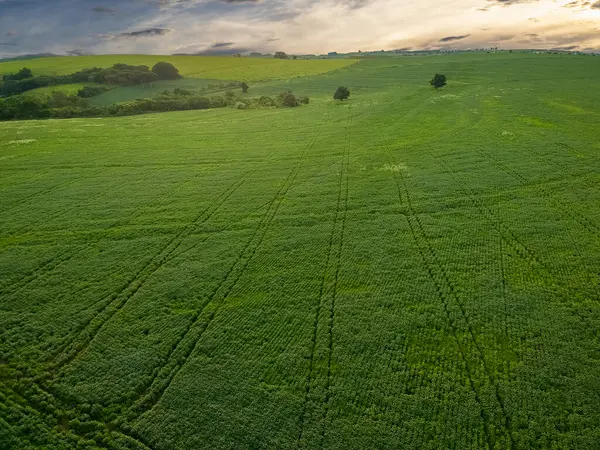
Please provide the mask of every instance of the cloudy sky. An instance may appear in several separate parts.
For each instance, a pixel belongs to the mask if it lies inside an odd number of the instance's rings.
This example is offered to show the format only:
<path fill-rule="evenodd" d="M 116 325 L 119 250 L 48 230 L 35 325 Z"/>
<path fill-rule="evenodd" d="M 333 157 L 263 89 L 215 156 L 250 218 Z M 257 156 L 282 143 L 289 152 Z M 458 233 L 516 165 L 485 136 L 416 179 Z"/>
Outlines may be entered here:
<path fill-rule="evenodd" d="M 503 48 L 557 48 L 583 50 L 600 50 L 600 0 L 279 0 L 0 0 L 0 57 L 32 53 L 80 54 L 85 53 L 149 53 L 160 54 L 183 53 L 248 52 L 252 51 L 271 52 L 281 50 L 291 54 L 338 52 L 407 48 L 413 49 L 498 47 Z"/>

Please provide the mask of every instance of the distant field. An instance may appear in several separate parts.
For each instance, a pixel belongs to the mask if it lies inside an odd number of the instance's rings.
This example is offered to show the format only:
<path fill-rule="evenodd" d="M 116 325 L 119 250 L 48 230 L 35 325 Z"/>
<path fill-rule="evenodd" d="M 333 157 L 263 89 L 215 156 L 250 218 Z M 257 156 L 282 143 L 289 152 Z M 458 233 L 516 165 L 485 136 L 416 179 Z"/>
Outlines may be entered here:
<path fill-rule="evenodd" d="M 116 63 L 124 63 L 132 65 L 147 65 L 151 67 L 157 62 L 162 61 L 170 62 L 177 67 L 182 75 L 186 77 L 241 81 L 254 81 L 314 75 L 332 71 L 353 64 L 356 60 L 348 59 L 326 60 L 281 60 L 273 58 L 248 58 L 193 56 L 121 55 L 101 55 L 97 56 L 57 57 L 13 61 L 0 63 L 0 74 L 16 72 L 23 67 L 28 67 L 37 75 L 47 74 L 58 75 L 73 73 L 84 68 L 97 67 L 109 67 Z"/>
<path fill-rule="evenodd" d="M 331 73 L 252 85 L 249 95 L 272 95 L 285 89 L 311 96 L 310 105 L 292 109 L 237 110 L 229 108 L 115 118 L 0 122 L 0 448 L 184 450 L 199 449 L 597 449 L 600 438 L 600 84 L 600 58 L 553 55 L 466 54 L 362 61 Z M 426 83 L 437 72 L 446 74 L 450 84 L 437 92 Z M 330 99 L 338 85 L 348 85 L 352 97 L 341 104 Z"/>

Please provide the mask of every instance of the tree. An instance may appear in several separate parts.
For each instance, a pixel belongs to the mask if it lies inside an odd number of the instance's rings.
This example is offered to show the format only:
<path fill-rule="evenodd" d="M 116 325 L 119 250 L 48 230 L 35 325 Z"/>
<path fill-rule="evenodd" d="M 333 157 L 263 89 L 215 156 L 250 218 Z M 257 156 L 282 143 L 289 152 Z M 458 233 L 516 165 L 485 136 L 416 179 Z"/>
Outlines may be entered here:
<path fill-rule="evenodd" d="M 32 73 L 31 69 L 24 67 L 14 74 L 8 74 L 3 76 L 3 81 L 8 81 L 12 80 L 17 81 L 22 80 L 33 77 L 33 73 Z"/>
<path fill-rule="evenodd" d="M 160 79 L 168 80 L 172 80 L 182 78 L 178 70 L 172 64 L 165 62 L 157 62 L 152 68 L 152 72 L 158 75 Z"/>
<path fill-rule="evenodd" d="M 285 53 L 281 51 L 279 51 L 274 54 L 274 58 L 281 59 L 288 59 L 288 55 Z"/>
<path fill-rule="evenodd" d="M 436 90 L 441 87 L 445 86 L 447 84 L 447 80 L 445 75 L 436 73 L 433 79 L 429 81 L 431 86 L 432 85 Z"/>
<path fill-rule="evenodd" d="M 278 103 L 282 106 L 290 107 L 294 107 L 298 106 L 298 101 L 291 91 L 287 91 L 278 95 Z"/>
<path fill-rule="evenodd" d="M 247 93 L 249 88 L 248 84 L 244 82 L 243 81 L 240 85 L 241 88 L 243 93 Z"/>
<path fill-rule="evenodd" d="M 338 87 L 338 88 L 334 94 L 333 98 L 337 100 L 341 100 L 348 99 L 350 95 L 350 92 L 347 87 L 342 86 Z"/>

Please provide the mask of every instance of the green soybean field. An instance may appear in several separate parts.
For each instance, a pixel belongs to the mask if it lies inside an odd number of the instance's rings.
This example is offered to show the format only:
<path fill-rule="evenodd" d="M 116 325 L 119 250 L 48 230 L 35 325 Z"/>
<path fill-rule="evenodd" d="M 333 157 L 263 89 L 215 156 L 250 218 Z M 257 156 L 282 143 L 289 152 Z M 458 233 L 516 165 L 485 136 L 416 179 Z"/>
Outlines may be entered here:
<path fill-rule="evenodd" d="M 272 95 L 287 90 L 310 96 L 310 104 L 294 108 L 235 109 L 229 108 L 104 118 L 1 122 L 0 127 L 0 449 L 457 449 L 599 449 L 600 437 L 600 83 L 600 58 L 584 55 L 476 52 L 452 55 L 375 58 L 336 64 L 336 70 L 301 76 L 281 62 L 283 74 L 250 86 L 251 95 Z M 447 75 L 448 85 L 436 91 L 427 83 L 436 72 Z M 349 100 L 333 100 L 337 86 L 348 86 Z M 209 77 L 220 78 L 213 62 Z"/>

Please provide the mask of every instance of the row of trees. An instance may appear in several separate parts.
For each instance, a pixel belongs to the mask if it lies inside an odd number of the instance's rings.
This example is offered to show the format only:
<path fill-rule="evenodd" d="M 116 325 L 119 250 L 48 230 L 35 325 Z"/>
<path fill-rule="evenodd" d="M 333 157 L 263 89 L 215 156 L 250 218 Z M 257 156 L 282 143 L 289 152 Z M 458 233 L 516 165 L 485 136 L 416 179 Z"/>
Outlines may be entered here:
<path fill-rule="evenodd" d="M 112 85 L 124 85 L 147 84 L 162 80 L 172 80 L 182 78 L 178 71 L 172 64 L 165 62 L 158 62 L 151 69 L 147 66 L 143 65 L 136 66 L 118 63 L 107 69 L 96 67 L 81 70 L 72 74 L 51 76 L 44 75 L 35 77 L 30 69 L 24 68 L 17 73 L 4 75 L 0 88 L 0 96 L 5 97 L 15 95 L 38 88 L 63 84 L 82 83 L 92 83 Z"/>
<path fill-rule="evenodd" d="M 290 91 L 283 92 L 275 98 L 265 96 L 251 99 L 241 97 L 230 91 L 226 92 L 224 96 L 204 97 L 195 95 L 190 91 L 178 88 L 172 91 L 164 91 L 156 97 L 125 102 L 116 103 L 107 107 L 92 106 L 83 98 L 79 95 L 68 95 L 63 92 L 54 92 L 46 99 L 29 96 L 15 96 L 0 100 L 0 121 L 5 120 L 87 117 L 118 116 L 132 115 L 153 112 L 181 111 L 228 107 L 234 107 L 239 109 L 271 107 L 294 107 L 309 103 L 309 97 L 297 97 Z"/>

